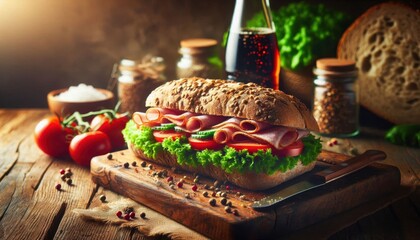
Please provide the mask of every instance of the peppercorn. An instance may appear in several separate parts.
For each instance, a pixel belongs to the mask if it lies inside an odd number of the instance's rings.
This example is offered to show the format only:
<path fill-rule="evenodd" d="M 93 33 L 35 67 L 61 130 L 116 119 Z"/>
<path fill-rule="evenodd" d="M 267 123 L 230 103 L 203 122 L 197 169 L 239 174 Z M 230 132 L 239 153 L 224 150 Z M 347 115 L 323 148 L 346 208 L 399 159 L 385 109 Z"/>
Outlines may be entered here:
<path fill-rule="evenodd" d="M 65 178 L 70 178 L 72 175 L 72 173 L 70 172 L 67 172 L 61 176 Z"/>
<path fill-rule="evenodd" d="M 125 162 L 124 165 L 125 168 L 129 168 L 129 163 L 127 162 Z"/>
<path fill-rule="evenodd" d="M 105 202 L 106 200 L 106 196 L 104 195 L 100 195 L 99 199 L 100 199 L 101 202 Z"/>
<path fill-rule="evenodd" d="M 65 171 L 64 169 L 60 169 L 59 173 L 62 175 L 66 172 Z"/>
<path fill-rule="evenodd" d="M 209 188 L 208 184 L 205 184 L 203 187 L 204 189 L 209 190 Z"/>
<path fill-rule="evenodd" d="M 55 187 L 59 192 L 61 189 L 61 184 L 59 183 L 58 182 L 55 186 Z"/>
<path fill-rule="evenodd" d="M 216 204 L 216 199 L 213 198 L 209 200 L 209 203 L 211 206 L 215 206 Z"/>
<path fill-rule="evenodd" d="M 125 220 L 130 220 L 130 214 L 126 214 L 124 217 Z"/>
<path fill-rule="evenodd" d="M 120 218 L 122 217 L 122 211 L 117 211 L 116 214 L 117 217 Z"/>
<path fill-rule="evenodd" d="M 66 172 L 67 172 L 71 174 L 72 174 L 71 168 L 67 167 L 69 168 L 66 168 Z"/>
<path fill-rule="evenodd" d="M 231 213 L 231 207 L 227 206 L 223 209 L 228 213 Z"/>
<path fill-rule="evenodd" d="M 66 178 L 65 174 L 61 176 L 62 181 L 66 181 L 67 178 Z"/>
<path fill-rule="evenodd" d="M 201 194 L 205 197 L 208 197 L 208 193 L 209 192 L 205 191 Z"/>
<path fill-rule="evenodd" d="M 220 201 L 220 202 L 222 205 L 226 205 L 227 203 L 227 199 L 226 198 L 222 198 Z"/>
<path fill-rule="evenodd" d="M 194 184 L 192 187 L 192 189 L 194 192 L 197 191 L 197 187 L 198 189 L 197 185 Z"/>
<path fill-rule="evenodd" d="M 137 162 L 135 161 L 133 161 L 131 165 L 134 167 L 136 167 L 137 166 Z"/>
<path fill-rule="evenodd" d="M 147 163 L 144 161 L 141 162 L 141 167 L 146 167 Z"/>
<path fill-rule="evenodd" d="M 130 218 L 135 218 L 135 212 L 133 211 L 129 213 Z"/>
<path fill-rule="evenodd" d="M 72 179 L 70 178 L 66 180 L 66 183 L 71 186 L 72 184 Z"/>
<path fill-rule="evenodd" d="M 238 210 L 237 209 L 233 209 L 233 211 L 232 211 L 235 216 L 238 216 L 239 214 Z"/>
<path fill-rule="evenodd" d="M 110 152 L 107 156 L 108 161 L 109 160 L 112 160 L 113 156 Z"/>
<path fill-rule="evenodd" d="M 125 207 L 123 210 L 125 214 L 129 214 L 129 213 L 134 211 L 134 208 L 132 207 Z"/>
<path fill-rule="evenodd" d="M 227 193 L 225 192 L 223 192 L 219 195 L 222 197 L 227 197 Z"/>
<path fill-rule="evenodd" d="M 149 169 L 153 169 L 153 165 L 151 164 L 149 164 L 148 167 Z"/>
<path fill-rule="evenodd" d="M 228 185 L 226 185 L 225 189 L 229 191 L 230 190 L 230 186 Z"/>
<path fill-rule="evenodd" d="M 225 204 L 228 206 L 232 207 L 232 203 L 233 202 L 229 201 Z"/>
<path fill-rule="evenodd" d="M 170 177 L 167 177 L 166 181 L 169 182 L 173 181 L 173 177 L 172 176 L 168 176 Z"/>
<path fill-rule="evenodd" d="M 198 183 L 199 182 L 199 178 L 196 177 L 193 181 L 195 182 L 193 183 Z"/>
<path fill-rule="evenodd" d="M 177 184 L 178 187 L 181 188 L 182 188 L 183 184 L 182 180 L 181 182 L 180 180 Z"/>
<path fill-rule="evenodd" d="M 212 193 L 212 197 L 216 197 L 217 193 L 216 195 L 216 192 L 213 191 Z"/>
<path fill-rule="evenodd" d="M 214 187 L 219 187 L 221 183 L 217 180 L 215 180 L 215 182 L 213 184 Z"/>
<path fill-rule="evenodd" d="M 141 218 L 144 219 L 146 218 L 146 216 L 145 212 L 142 212 L 140 215 Z"/>

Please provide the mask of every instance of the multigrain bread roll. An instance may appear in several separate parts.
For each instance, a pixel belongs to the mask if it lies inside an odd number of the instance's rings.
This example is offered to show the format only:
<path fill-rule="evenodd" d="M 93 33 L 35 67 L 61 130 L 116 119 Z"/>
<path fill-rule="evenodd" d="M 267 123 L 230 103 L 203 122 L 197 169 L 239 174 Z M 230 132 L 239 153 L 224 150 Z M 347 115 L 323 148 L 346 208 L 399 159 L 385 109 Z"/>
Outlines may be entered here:
<path fill-rule="evenodd" d="M 297 128 L 308 129 L 312 131 L 318 131 L 318 127 L 317 123 L 308 109 L 299 99 L 280 91 L 276 91 L 270 88 L 265 88 L 254 83 L 250 83 L 244 84 L 239 82 L 222 80 L 212 80 L 200 78 L 187 78 L 169 82 L 157 88 L 146 98 L 146 107 L 155 107 L 175 109 L 203 114 L 214 115 L 229 116 L 249 119 L 257 121 L 266 122 L 273 125 L 279 125 Z"/>
<path fill-rule="evenodd" d="M 398 124 L 412 123 L 413 124 L 420 124 L 420 16 L 418 11 L 404 5 L 396 3 L 382 3 L 371 8 L 354 22 L 343 35 L 338 46 L 337 53 L 339 58 L 354 60 L 359 71 L 360 97 L 360 103 L 369 110 L 389 121 Z"/>
<path fill-rule="evenodd" d="M 136 112 L 123 133 L 129 147 L 137 157 L 159 164 L 211 177 L 223 181 L 228 181 L 243 188 L 254 190 L 263 190 L 271 188 L 312 169 L 321 150 L 320 140 L 310 134 L 310 130 L 318 131 L 318 126 L 310 112 L 299 100 L 280 91 L 265 88 L 252 83 L 246 84 L 232 81 L 189 78 L 169 82 L 157 88 L 147 97 L 146 104 L 149 108 L 145 113 Z"/>

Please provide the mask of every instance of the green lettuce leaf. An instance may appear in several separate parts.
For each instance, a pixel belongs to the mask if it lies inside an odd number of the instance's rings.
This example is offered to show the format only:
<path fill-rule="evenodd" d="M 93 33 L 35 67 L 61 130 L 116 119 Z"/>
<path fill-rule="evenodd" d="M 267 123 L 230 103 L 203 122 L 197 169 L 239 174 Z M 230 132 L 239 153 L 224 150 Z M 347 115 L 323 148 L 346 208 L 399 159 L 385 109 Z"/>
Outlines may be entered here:
<path fill-rule="evenodd" d="M 285 172 L 295 167 L 299 160 L 303 165 L 307 165 L 316 160 L 317 155 L 321 152 L 321 146 L 320 139 L 315 138 L 312 134 L 302 139 L 305 147 L 301 155 L 293 157 L 285 157 L 280 159 L 271 153 L 271 150 L 265 151 L 261 150 L 253 154 L 249 154 L 246 150 L 237 151 L 234 149 L 226 146 L 224 149 L 216 151 L 207 149 L 202 151 L 193 150 L 185 137 L 174 140 L 170 139 L 166 139 L 161 143 L 155 141 L 153 135 L 152 129 L 144 126 L 139 130 L 133 121 L 129 121 L 123 131 L 124 138 L 128 144 L 132 144 L 137 148 L 141 149 L 147 157 L 155 157 L 159 151 L 166 151 L 177 157 L 177 160 L 180 165 L 197 166 L 199 165 L 204 166 L 213 165 L 221 168 L 228 173 L 237 172 L 241 173 L 248 171 L 260 173 L 272 174 L 277 171 Z"/>

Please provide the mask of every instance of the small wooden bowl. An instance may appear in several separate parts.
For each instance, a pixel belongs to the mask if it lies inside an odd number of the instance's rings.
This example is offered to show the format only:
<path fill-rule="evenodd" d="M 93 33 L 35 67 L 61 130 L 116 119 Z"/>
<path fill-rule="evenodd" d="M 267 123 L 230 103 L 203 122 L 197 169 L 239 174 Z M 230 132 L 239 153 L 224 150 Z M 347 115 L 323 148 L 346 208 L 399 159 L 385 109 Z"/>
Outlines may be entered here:
<path fill-rule="evenodd" d="M 77 111 L 81 113 L 81 114 L 104 109 L 114 109 L 114 94 L 110 91 L 105 89 L 101 89 L 97 88 L 97 90 L 101 92 L 106 95 L 106 98 L 102 100 L 92 101 L 76 102 L 78 101 L 63 101 L 56 97 L 58 95 L 63 92 L 67 91 L 69 89 L 62 89 L 54 90 L 48 93 L 47 98 L 49 108 L 52 114 L 59 116 L 63 118 L 72 114 Z"/>

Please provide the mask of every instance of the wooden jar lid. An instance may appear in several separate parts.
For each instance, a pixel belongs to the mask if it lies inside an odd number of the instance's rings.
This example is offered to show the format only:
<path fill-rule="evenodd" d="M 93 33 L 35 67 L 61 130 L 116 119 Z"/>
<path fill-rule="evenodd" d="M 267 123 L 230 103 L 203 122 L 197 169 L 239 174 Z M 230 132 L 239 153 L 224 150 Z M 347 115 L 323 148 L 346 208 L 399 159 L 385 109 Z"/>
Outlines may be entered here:
<path fill-rule="evenodd" d="M 355 70 L 355 62 L 351 60 L 342 59 L 330 58 L 323 58 L 325 59 L 320 59 L 316 61 L 316 67 L 323 70 L 330 71 L 343 72 L 347 72 Z"/>

